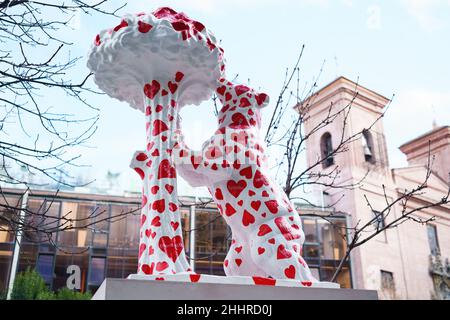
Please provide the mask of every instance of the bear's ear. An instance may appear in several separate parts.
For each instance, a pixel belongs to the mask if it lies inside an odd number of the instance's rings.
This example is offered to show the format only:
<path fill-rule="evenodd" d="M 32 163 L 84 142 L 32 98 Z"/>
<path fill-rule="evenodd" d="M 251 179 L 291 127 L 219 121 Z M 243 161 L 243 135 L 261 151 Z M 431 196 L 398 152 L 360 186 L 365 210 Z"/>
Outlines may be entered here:
<path fill-rule="evenodd" d="M 269 96 L 267 94 L 263 93 L 258 93 L 260 94 L 256 94 L 255 99 L 256 97 L 257 106 L 260 108 L 266 107 L 269 104 L 270 100 Z"/>

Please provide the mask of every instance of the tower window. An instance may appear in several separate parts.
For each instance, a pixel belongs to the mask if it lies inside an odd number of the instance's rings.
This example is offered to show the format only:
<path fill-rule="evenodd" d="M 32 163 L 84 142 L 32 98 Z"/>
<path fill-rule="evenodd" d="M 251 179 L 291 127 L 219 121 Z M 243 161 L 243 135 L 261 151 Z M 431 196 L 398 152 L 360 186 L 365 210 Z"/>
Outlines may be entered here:
<path fill-rule="evenodd" d="M 427 230 L 429 243 L 431 254 L 434 255 L 434 256 L 439 254 L 439 246 L 437 234 L 437 230 L 435 225 L 428 224 L 427 226 Z"/>
<path fill-rule="evenodd" d="M 391 272 L 383 270 L 380 270 L 381 274 L 381 288 L 382 292 L 386 298 L 391 299 L 395 299 L 395 289 L 394 274 Z"/>
<path fill-rule="evenodd" d="M 365 160 L 367 162 L 371 163 L 375 163 L 374 148 L 373 140 L 372 135 L 369 131 L 370 130 L 364 130 L 362 133 L 362 144 Z"/>
<path fill-rule="evenodd" d="M 323 167 L 326 168 L 334 164 L 333 149 L 332 142 L 332 138 L 331 134 L 327 132 L 322 136 L 321 141 L 321 151 L 323 162 Z"/>

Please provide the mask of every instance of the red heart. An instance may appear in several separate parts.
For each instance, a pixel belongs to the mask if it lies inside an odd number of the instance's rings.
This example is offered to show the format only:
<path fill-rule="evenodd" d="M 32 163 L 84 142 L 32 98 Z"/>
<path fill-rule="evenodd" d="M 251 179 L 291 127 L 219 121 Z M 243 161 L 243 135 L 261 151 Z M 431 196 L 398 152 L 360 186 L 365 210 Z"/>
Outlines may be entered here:
<path fill-rule="evenodd" d="M 223 196 L 222 192 L 220 188 L 217 188 L 215 192 L 215 198 L 218 200 L 223 200 Z"/>
<path fill-rule="evenodd" d="M 146 249 L 146 245 L 143 243 L 141 243 L 139 247 L 139 253 L 138 257 L 140 258 L 145 250 Z"/>
<path fill-rule="evenodd" d="M 144 273 L 148 275 L 152 275 L 153 273 L 154 266 L 154 262 L 153 262 L 150 267 L 148 264 L 143 264 L 141 268 L 141 269 Z"/>
<path fill-rule="evenodd" d="M 151 236 L 151 232 L 152 230 L 151 229 L 147 229 L 146 231 L 145 229 L 145 234 L 148 238 L 149 237 Z"/>
<path fill-rule="evenodd" d="M 246 210 L 244 210 L 244 212 L 242 220 L 243 225 L 247 227 L 249 225 L 255 223 L 255 217 Z"/>
<path fill-rule="evenodd" d="M 239 107 L 245 108 L 246 107 L 251 106 L 251 104 L 249 100 L 245 97 L 240 99 L 240 103 Z"/>
<path fill-rule="evenodd" d="M 264 253 L 265 252 L 265 248 L 261 247 L 259 247 L 258 250 L 258 254 L 260 255 Z"/>
<path fill-rule="evenodd" d="M 101 44 L 101 39 L 99 34 L 98 34 L 95 39 L 95 45 L 98 46 Z"/>
<path fill-rule="evenodd" d="M 163 106 L 161 105 L 157 105 L 155 109 L 156 112 L 159 112 L 163 110 Z"/>
<path fill-rule="evenodd" d="M 269 197 L 269 196 L 268 192 L 264 190 L 262 193 L 262 196 L 265 197 Z"/>
<path fill-rule="evenodd" d="M 250 89 L 250 88 L 244 85 L 238 85 L 236 86 L 235 87 L 235 91 L 237 95 L 238 96 L 239 96 L 244 93 L 248 92 Z"/>
<path fill-rule="evenodd" d="M 262 213 L 261 215 L 264 219 L 266 217 L 266 213 Z"/>
<path fill-rule="evenodd" d="M 216 92 L 220 95 L 224 95 L 224 94 L 226 90 L 226 86 L 222 86 L 218 88 L 217 87 Z"/>
<path fill-rule="evenodd" d="M 232 116 L 232 122 L 229 126 L 230 128 L 237 129 L 247 129 L 249 126 L 249 124 L 245 116 L 241 113 L 234 113 Z"/>
<path fill-rule="evenodd" d="M 253 181 L 254 187 L 258 189 L 262 187 L 264 185 L 268 186 L 269 184 L 269 183 L 266 177 L 258 170 L 256 170 Z"/>
<path fill-rule="evenodd" d="M 152 246 L 150 246 L 149 249 L 149 255 L 153 255 L 154 254 L 154 250 Z"/>
<path fill-rule="evenodd" d="M 156 217 L 152 220 L 151 225 L 157 227 L 161 226 L 160 217 L 158 216 Z"/>
<path fill-rule="evenodd" d="M 239 253 L 241 252 L 243 247 L 241 245 L 240 247 L 236 247 L 235 250 L 238 254 Z"/>
<path fill-rule="evenodd" d="M 252 201 L 251 203 L 251 207 L 256 211 L 258 211 L 261 205 L 261 201 L 257 200 L 259 201 Z"/>
<path fill-rule="evenodd" d="M 248 167 L 247 167 L 243 169 L 239 172 L 241 176 L 245 176 L 247 179 L 251 179 L 253 175 L 252 167 L 250 166 Z"/>
<path fill-rule="evenodd" d="M 275 223 L 279 229 L 281 233 L 285 238 L 285 239 L 289 241 L 293 240 L 298 239 L 301 237 L 301 231 L 297 229 L 292 227 L 283 217 L 278 217 L 275 219 Z"/>
<path fill-rule="evenodd" d="M 258 95 L 257 94 L 256 99 L 258 106 L 260 106 L 265 102 L 268 97 L 268 95 L 264 93 L 262 93 Z"/>
<path fill-rule="evenodd" d="M 228 203 L 227 202 L 226 207 L 225 213 L 228 217 L 231 216 L 236 213 L 236 211 L 233 206 Z"/>
<path fill-rule="evenodd" d="M 235 160 L 233 164 L 233 168 L 236 170 L 237 170 L 239 169 L 241 165 L 239 161 L 237 160 Z"/>
<path fill-rule="evenodd" d="M 175 222 L 171 221 L 171 225 L 174 231 L 178 229 L 177 228 L 179 227 L 179 222 Z"/>
<path fill-rule="evenodd" d="M 278 211 L 278 202 L 275 200 L 268 200 L 270 201 L 266 201 L 265 204 L 266 206 L 272 214 L 276 214 Z"/>
<path fill-rule="evenodd" d="M 193 169 L 197 169 L 199 165 L 200 165 L 202 160 L 202 156 L 191 156 L 191 160 L 192 166 L 195 168 Z"/>
<path fill-rule="evenodd" d="M 170 130 L 165 122 L 158 119 L 153 122 L 153 126 L 152 135 L 155 136 L 156 136 L 168 130 Z"/>
<path fill-rule="evenodd" d="M 176 82 L 179 82 L 183 79 L 184 75 L 182 72 L 178 71 L 176 74 L 175 79 Z"/>
<path fill-rule="evenodd" d="M 229 260 L 228 262 L 228 260 L 224 260 L 224 266 L 227 267 L 228 267 Z"/>
<path fill-rule="evenodd" d="M 169 264 L 168 263 L 164 261 L 165 262 L 158 262 L 156 265 L 156 271 L 160 272 L 168 268 L 169 266 Z"/>
<path fill-rule="evenodd" d="M 225 95 L 225 101 L 228 101 L 232 99 L 232 96 L 228 91 Z"/>
<path fill-rule="evenodd" d="M 114 30 L 113 28 L 114 32 L 116 32 L 122 28 L 127 27 L 128 25 L 127 21 L 123 20 L 122 20 L 120 24 L 115 27 L 114 26 Z"/>
<path fill-rule="evenodd" d="M 190 274 L 190 278 L 191 282 L 193 282 L 194 283 L 199 281 L 201 277 L 201 275 L 199 274 Z"/>
<path fill-rule="evenodd" d="M 155 149 L 152 153 L 151 155 L 154 157 L 158 157 L 160 155 L 159 150 L 160 149 Z"/>
<path fill-rule="evenodd" d="M 173 212 L 175 212 L 178 208 L 178 206 L 174 203 L 170 202 L 172 203 L 169 203 L 169 210 Z"/>
<path fill-rule="evenodd" d="M 160 85 L 158 81 L 154 80 L 153 80 L 151 84 L 146 84 L 144 87 L 144 93 L 149 99 L 153 99 L 160 89 Z"/>
<path fill-rule="evenodd" d="M 291 257 L 292 257 L 292 253 L 286 250 L 284 245 L 282 244 L 281 243 L 278 247 L 277 252 L 277 259 L 279 260 L 283 259 L 287 259 Z"/>
<path fill-rule="evenodd" d="M 244 205 L 243 204 L 243 200 L 241 200 L 236 203 L 240 206 Z"/>
<path fill-rule="evenodd" d="M 284 272 L 287 278 L 292 279 L 296 278 L 295 277 L 296 271 L 294 266 L 292 265 L 289 266 L 289 267 L 284 270 Z"/>
<path fill-rule="evenodd" d="M 142 214 L 141 217 L 141 228 L 143 226 L 147 218 L 145 214 Z"/>
<path fill-rule="evenodd" d="M 175 262 L 180 254 L 183 250 L 183 245 L 181 235 L 180 237 L 179 235 L 172 238 L 165 236 L 161 237 L 159 241 L 159 248 L 174 262 Z"/>
<path fill-rule="evenodd" d="M 275 240 L 276 239 L 272 238 L 267 241 L 271 244 L 275 244 Z"/>
<path fill-rule="evenodd" d="M 164 96 L 168 95 L 168 91 L 164 89 L 163 89 L 161 93 L 162 96 Z"/>
<path fill-rule="evenodd" d="M 158 211 L 159 213 L 163 213 L 165 209 L 165 200 L 163 199 L 158 200 L 154 201 L 152 205 L 152 209 Z"/>
<path fill-rule="evenodd" d="M 139 32 L 144 33 L 146 33 L 150 31 L 153 27 L 152 25 L 145 23 L 142 21 L 138 21 L 138 28 Z"/>
<path fill-rule="evenodd" d="M 262 224 L 259 229 L 259 231 L 257 235 L 261 237 L 262 236 L 263 236 L 271 232 L 272 231 L 271 227 L 266 224 Z"/>
<path fill-rule="evenodd" d="M 172 185 L 167 184 L 166 183 L 165 188 L 171 195 L 174 189 L 174 186 Z"/>
<path fill-rule="evenodd" d="M 172 83 L 170 80 L 168 84 L 169 91 L 173 94 L 175 93 L 178 88 L 178 85 L 176 83 Z"/>
<path fill-rule="evenodd" d="M 168 159 L 164 159 L 160 164 L 159 166 L 158 173 L 158 179 L 169 178 L 176 178 L 176 169 L 172 166 L 171 165 Z"/>
<path fill-rule="evenodd" d="M 155 195 L 159 190 L 159 186 L 153 186 L 151 189 L 151 193 Z"/>
<path fill-rule="evenodd" d="M 237 182 L 233 180 L 229 180 L 227 183 L 227 188 L 230 194 L 231 194 L 236 198 L 240 195 L 243 190 L 247 187 L 247 184 L 245 180 L 241 180 Z"/>
<path fill-rule="evenodd" d="M 138 173 L 141 178 L 142 179 L 144 179 L 145 178 L 145 174 L 143 170 L 139 168 L 134 168 L 134 170 Z"/>
<path fill-rule="evenodd" d="M 148 156 L 144 153 L 140 153 L 136 156 L 136 160 L 140 161 L 144 161 L 148 159 Z"/>
<path fill-rule="evenodd" d="M 161 139 L 164 143 L 168 138 L 167 136 L 162 136 Z"/>
<path fill-rule="evenodd" d="M 254 196 L 256 194 L 253 190 L 249 190 L 248 195 L 250 196 Z"/>
<path fill-rule="evenodd" d="M 302 281 L 301 283 L 303 286 L 310 287 L 312 286 L 312 282 L 310 281 Z"/>
<path fill-rule="evenodd" d="M 238 267 L 239 266 L 240 266 L 242 262 L 242 259 L 235 259 L 235 261 Z"/>
<path fill-rule="evenodd" d="M 146 164 L 147 167 L 151 167 L 153 162 L 151 161 L 153 160 L 149 160 Z"/>
<path fill-rule="evenodd" d="M 206 158 L 211 159 L 215 159 L 222 156 L 222 152 L 221 151 L 218 147 L 214 146 L 214 147 L 209 148 L 205 154 Z"/>
<path fill-rule="evenodd" d="M 258 277 L 254 276 L 252 277 L 255 284 L 256 285 L 262 285 L 275 286 L 276 282 L 276 280 L 274 279 L 262 277 Z"/>

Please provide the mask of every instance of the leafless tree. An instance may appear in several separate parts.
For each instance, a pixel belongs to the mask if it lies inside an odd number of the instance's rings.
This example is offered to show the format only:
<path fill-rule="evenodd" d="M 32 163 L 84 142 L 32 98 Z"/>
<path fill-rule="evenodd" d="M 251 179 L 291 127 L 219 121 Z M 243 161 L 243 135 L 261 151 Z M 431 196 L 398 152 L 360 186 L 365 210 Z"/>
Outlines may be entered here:
<path fill-rule="evenodd" d="M 301 88 L 300 81 L 301 77 L 300 66 L 304 50 L 303 46 L 294 67 L 286 70 L 285 79 L 274 107 L 267 129 L 265 140 L 268 148 L 274 152 L 282 152 L 281 159 L 275 165 L 276 176 L 290 199 L 305 202 L 313 207 L 333 209 L 343 198 L 345 191 L 360 188 L 370 172 L 369 167 L 365 174 L 359 181 L 347 183 L 341 183 L 342 168 L 336 163 L 328 170 L 323 170 L 324 165 L 328 159 L 334 158 L 339 154 L 348 152 L 350 145 L 356 141 L 361 140 L 365 131 L 370 131 L 385 115 L 389 108 L 391 101 L 382 112 L 367 128 L 348 134 L 349 118 L 355 100 L 358 96 L 358 83 L 354 89 L 355 93 L 350 102 L 343 106 L 336 106 L 331 103 L 323 114 L 322 118 L 306 131 L 305 124 L 310 118 L 310 111 L 317 95 L 317 84 L 323 69 L 323 65 L 318 74 L 310 83 L 306 82 Z M 382 186 L 384 191 L 385 207 L 377 211 L 378 215 L 367 221 L 359 221 L 339 232 L 346 243 L 346 252 L 330 281 L 334 281 L 349 258 L 351 252 L 380 234 L 396 227 L 407 221 L 414 221 L 418 223 L 426 224 L 435 218 L 425 219 L 417 218 L 416 213 L 431 207 L 438 207 L 449 203 L 450 183 L 448 187 L 448 192 L 439 200 L 432 203 L 412 208 L 407 205 L 409 201 L 425 192 L 432 170 L 433 158 L 430 154 L 426 170 L 427 174 L 422 183 L 409 190 L 405 190 L 394 199 L 390 199 L 386 193 L 386 186 Z M 338 142 L 328 154 L 319 156 L 306 165 L 302 161 L 306 155 L 306 146 L 311 137 L 331 125 L 335 126 L 339 122 Z M 337 189 L 343 195 L 333 203 L 319 204 L 310 198 L 300 195 L 306 189 L 315 189 L 324 190 Z M 378 224 L 379 219 L 391 216 L 392 209 L 397 206 L 400 208 L 400 214 L 384 225 Z M 336 225 L 331 218 L 336 215 L 333 211 L 329 214 L 317 214 L 316 216 L 326 220 L 335 228 L 343 229 L 340 225 Z M 374 211 L 368 197 L 364 196 L 362 200 Z"/>
<path fill-rule="evenodd" d="M 108 0 L 87 1 L 73 0 L 32 1 L 28 0 L 2 0 L 0 4 L 0 185 L 18 187 L 26 191 L 36 186 L 63 187 L 77 187 L 77 179 L 71 176 L 71 168 L 83 166 L 79 161 L 81 155 L 73 153 L 83 147 L 97 129 L 98 109 L 88 101 L 93 94 L 100 94 L 89 86 L 90 73 L 88 71 L 81 79 L 73 79 L 72 70 L 80 61 L 81 57 L 74 57 L 70 54 L 74 44 L 69 41 L 76 32 L 73 27 L 74 21 L 79 15 L 116 16 L 117 12 L 126 5 Z M 88 228 L 100 216 L 102 212 L 93 212 L 81 221 L 70 218 L 70 213 L 63 213 L 61 217 L 54 217 L 49 214 L 49 208 L 42 208 L 36 212 L 32 212 L 16 203 L 9 203 L 0 189 L 0 225 L 15 234 L 19 229 L 30 236 L 34 233 L 44 235 L 50 240 L 53 233 L 77 227 Z M 71 111 L 68 105 L 61 106 L 60 96 L 77 106 L 77 111 Z M 113 221 L 124 217 L 120 216 L 107 218 Z M 20 218 L 24 210 L 26 219 Z"/>

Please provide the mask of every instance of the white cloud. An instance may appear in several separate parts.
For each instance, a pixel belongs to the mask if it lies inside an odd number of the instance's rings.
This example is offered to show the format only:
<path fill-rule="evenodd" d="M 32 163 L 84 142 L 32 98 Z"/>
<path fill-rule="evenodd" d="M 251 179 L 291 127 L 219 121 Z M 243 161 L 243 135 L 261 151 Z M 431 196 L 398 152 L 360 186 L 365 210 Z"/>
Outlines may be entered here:
<path fill-rule="evenodd" d="M 401 0 L 401 2 L 411 16 L 416 19 L 420 26 L 425 29 L 430 31 L 441 28 L 445 22 L 443 19 L 438 17 L 438 13 L 443 10 L 450 10 L 450 0 Z"/>
<path fill-rule="evenodd" d="M 438 126 L 450 125 L 450 92 L 428 90 L 427 89 L 411 89 L 400 92 L 396 97 L 386 115 L 384 122 L 387 142 L 389 150 L 390 161 L 392 167 L 399 167 L 405 164 L 405 158 L 397 148 L 404 143 L 432 129 L 433 121 L 436 121 Z"/>

